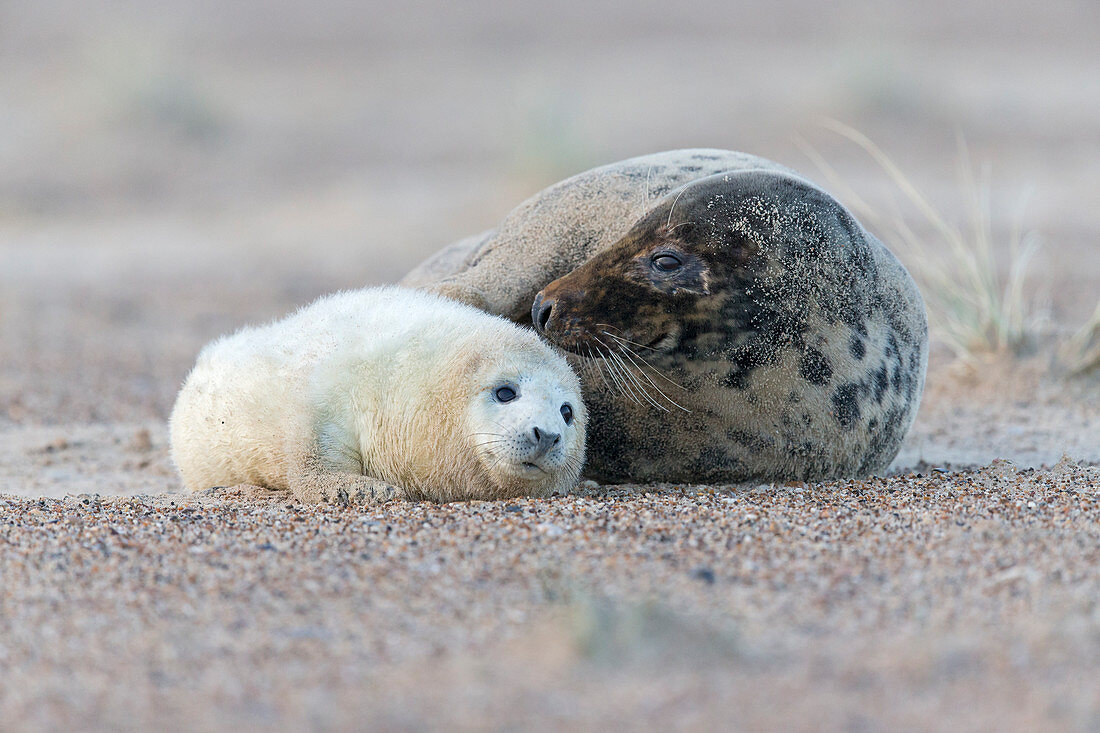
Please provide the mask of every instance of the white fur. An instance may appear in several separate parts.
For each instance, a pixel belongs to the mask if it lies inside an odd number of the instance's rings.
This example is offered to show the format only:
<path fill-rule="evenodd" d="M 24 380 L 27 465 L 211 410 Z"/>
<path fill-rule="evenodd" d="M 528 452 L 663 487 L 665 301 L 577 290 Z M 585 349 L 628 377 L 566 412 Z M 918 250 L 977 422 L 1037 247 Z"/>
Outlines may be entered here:
<path fill-rule="evenodd" d="M 247 328 L 206 345 L 180 392 L 170 420 L 172 454 L 186 486 L 192 490 L 243 483 L 292 492 L 304 501 L 406 497 L 441 501 L 566 491 L 576 483 L 584 456 L 586 415 L 578 380 L 565 361 L 531 331 L 468 306 L 422 292 L 390 287 L 338 293 L 321 299 L 282 320 L 260 327 Z M 531 436 L 534 427 L 562 435 L 558 443 L 540 455 Z M 493 395 L 505 384 L 519 393 L 513 401 L 501 404 Z M 572 425 L 566 425 L 559 409 L 568 402 L 575 413 Z"/>

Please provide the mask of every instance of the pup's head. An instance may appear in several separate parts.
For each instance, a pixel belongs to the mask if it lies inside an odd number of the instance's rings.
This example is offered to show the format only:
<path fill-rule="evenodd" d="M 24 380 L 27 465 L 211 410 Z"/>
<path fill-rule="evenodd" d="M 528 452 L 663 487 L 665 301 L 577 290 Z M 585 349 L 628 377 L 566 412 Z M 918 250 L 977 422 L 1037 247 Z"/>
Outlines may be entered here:
<path fill-rule="evenodd" d="M 576 484 L 584 461 L 587 415 L 582 399 L 579 380 L 563 358 L 530 333 L 530 341 L 524 348 L 495 351 L 477 360 L 473 370 L 471 396 L 466 417 L 469 444 L 499 496 L 536 495 L 569 490 Z"/>

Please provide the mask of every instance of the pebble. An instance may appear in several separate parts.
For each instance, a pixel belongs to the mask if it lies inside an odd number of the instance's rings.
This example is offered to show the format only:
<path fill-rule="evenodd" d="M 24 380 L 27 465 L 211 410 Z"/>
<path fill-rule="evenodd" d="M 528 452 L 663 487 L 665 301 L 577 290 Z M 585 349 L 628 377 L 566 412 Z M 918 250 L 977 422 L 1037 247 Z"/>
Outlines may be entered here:
<path fill-rule="evenodd" d="M 462 720 L 461 729 L 492 727 L 516 710 L 549 717 L 565 703 L 589 728 L 658 704 L 673 710 L 687 699 L 704 728 L 752 711 L 777 690 L 785 690 L 784 710 L 816 718 L 822 700 L 854 702 L 882 728 L 911 728 L 927 718 L 898 718 L 919 679 L 921 700 L 967 700 L 940 713 L 969 716 L 970 728 L 1053 727 L 1049 711 L 1096 711 L 1087 687 L 1100 652 L 1100 573 L 1100 469 L 1066 461 L 1051 469 L 1011 472 L 1005 466 L 790 487 L 614 486 L 563 497 L 440 505 L 405 503 L 346 508 L 204 496 L 0 498 L 0 729 L 61 728 L 73 720 L 88 728 L 357 728 L 368 718 L 385 728 L 420 728 Z M 852 727 L 845 717 L 822 727 Z M 582 634 L 569 619 L 587 619 Z M 952 674 L 936 674 L 947 659 Z"/>

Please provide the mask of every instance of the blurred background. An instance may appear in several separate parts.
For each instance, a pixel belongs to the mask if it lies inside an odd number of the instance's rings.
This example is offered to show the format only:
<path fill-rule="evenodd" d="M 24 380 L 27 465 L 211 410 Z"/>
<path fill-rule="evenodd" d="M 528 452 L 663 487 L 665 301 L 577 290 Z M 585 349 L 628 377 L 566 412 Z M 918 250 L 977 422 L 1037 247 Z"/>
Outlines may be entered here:
<path fill-rule="evenodd" d="M 1046 243 L 1031 267 L 1034 288 L 1047 294 L 1049 320 L 1070 330 L 1086 320 L 1096 301 L 1100 223 L 1100 5 L 1092 0 L 889 3 L 736 2 L 658 3 L 545 2 L 407 2 L 193 0 L 185 3 L 0 0 L 0 425 L 164 419 L 178 386 L 203 342 L 245 323 L 274 317 L 327 291 L 395 280 L 426 255 L 454 239 L 494 226 L 515 204 L 552 182 L 590 167 L 665 148 L 708 146 L 746 151 L 779 161 L 830 187 L 804 147 L 818 152 L 869 205 L 887 207 L 899 188 L 862 149 L 818 124 L 822 117 L 838 119 L 872 138 L 949 219 L 965 214 L 956 176 L 958 133 L 964 135 L 975 165 L 989 161 L 992 226 L 996 241 L 1019 219 Z"/>

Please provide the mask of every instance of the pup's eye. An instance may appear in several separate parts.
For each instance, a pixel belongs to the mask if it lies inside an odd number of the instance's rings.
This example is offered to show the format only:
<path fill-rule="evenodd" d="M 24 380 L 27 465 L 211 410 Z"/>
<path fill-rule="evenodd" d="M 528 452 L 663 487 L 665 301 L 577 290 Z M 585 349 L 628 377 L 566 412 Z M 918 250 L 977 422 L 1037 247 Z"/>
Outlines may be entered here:
<path fill-rule="evenodd" d="M 675 270 L 682 266 L 681 260 L 677 257 L 671 254 L 663 253 L 652 258 L 653 265 L 659 270 L 667 272 Z"/>
<path fill-rule="evenodd" d="M 560 409 L 561 414 L 567 426 L 573 422 L 573 411 L 572 407 L 568 403 L 564 403 Z"/>
<path fill-rule="evenodd" d="M 507 386 L 501 386 L 495 392 L 495 397 L 499 402 L 506 403 L 515 399 L 517 395 L 516 391 L 512 388 Z"/>

